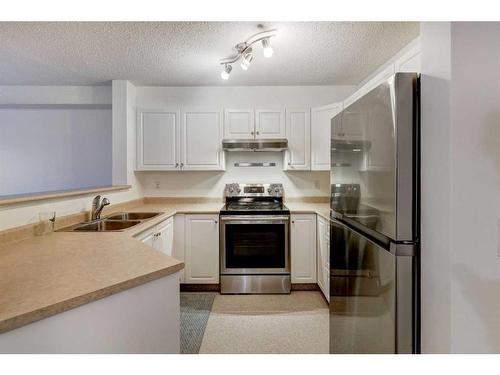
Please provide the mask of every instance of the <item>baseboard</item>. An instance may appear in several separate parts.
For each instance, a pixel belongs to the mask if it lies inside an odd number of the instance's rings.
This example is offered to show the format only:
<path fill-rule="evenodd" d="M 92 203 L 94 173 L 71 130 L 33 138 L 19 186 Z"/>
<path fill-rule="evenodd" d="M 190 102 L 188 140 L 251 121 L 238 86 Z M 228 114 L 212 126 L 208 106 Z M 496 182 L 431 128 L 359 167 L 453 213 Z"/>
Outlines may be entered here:
<path fill-rule="evenodd" d="M 220 292 L 220 284 L 180 284 L 180 291 L 183 292 Z"/>
<path fill-rule="evenodd" d="M 291 290 L 294 291 L 320 291 L 320 290 L 319 286 L 315 283 L 309 283 L 293 284 L 292 282 L 291 286 Z"/>
<path fill-rule="evenodd" d="M 180 286 L 180 292 L 220 292 L 220 284 L 186 284 L 182 283 Z M 321 291 L 319 287 L 316 283 L 303 283 L 301 284 L 291 284 L 291 291 Z"/>

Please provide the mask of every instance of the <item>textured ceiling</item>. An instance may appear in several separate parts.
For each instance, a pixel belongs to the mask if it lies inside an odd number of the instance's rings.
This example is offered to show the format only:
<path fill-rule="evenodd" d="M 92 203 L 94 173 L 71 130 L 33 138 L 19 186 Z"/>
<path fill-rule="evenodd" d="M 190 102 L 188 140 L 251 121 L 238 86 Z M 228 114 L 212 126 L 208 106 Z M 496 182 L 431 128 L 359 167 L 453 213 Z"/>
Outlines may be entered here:
<path fill-rule="evenodd" d="M 228 81 L 221 81 L 219 59 L 232 54 L 232 46 L 259 31 L 256 22 L 98 22 L 82 23 L 78 22 L 44 23 L 0 22 L 0 85 L 84 85 L 105 84 L 114 79 L 127 79 L 139 85 L 186 86 L 213 85 L 328 85 L 357 84 L 420 33 L 418 23 L 388 22 L 264 22 L 265 28 L 278 28 L 278 35 L 271 41 L 276 54 L 270 59 L 263 58 L 261 45 L 255 47 L 253 64 L 246 73 L 236 64 Z"/>

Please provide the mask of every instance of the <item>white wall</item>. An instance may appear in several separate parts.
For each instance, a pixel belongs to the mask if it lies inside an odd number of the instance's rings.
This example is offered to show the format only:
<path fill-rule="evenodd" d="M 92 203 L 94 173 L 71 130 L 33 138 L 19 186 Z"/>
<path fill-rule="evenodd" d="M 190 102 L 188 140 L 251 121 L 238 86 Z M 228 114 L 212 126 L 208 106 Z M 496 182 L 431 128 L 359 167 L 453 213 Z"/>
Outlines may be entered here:
<path fill-rule="evenodd" d="M 138 172 L 137 176 L 146 196 L 200 196 L 221 197 L 225 183 L 234 182 L 270 182 L 283 183 L 287 196 L 327 196 L 329 192 L 329 172 L 283 171 L 282 153 L 226 153 L 227 172 Z M 354 91 L 355 86 L 274 86 L 270 87 L 137 87 L 136 106 L 147 108 L 209 107 L 238 109 L 259 108 L 314 107 L 333 103 L 344 99 Z M 234 167 L 234 161 L 262 161 L 275 162 L 277 167 L 249 168 Z"/>
<path fill-rule="evenodd" d="M 451 210 L 452 225 L 451 300 L 452 319 L 451 324 L 452 337 L 451 350 L 457 353 L 500 353 L 500 256 L 499 252 L 500 178 L 500 23 L 451 23 L 451 56 L 452 68 L 451 113 L 452 132 L 451 139 L 452 171 Z"/>
<path fill-rule="evenodd" d="M 111 150 L 109 146 L 111 142 L 111 111 L 102 109 L 0 109 L 0 196 L 8 195 L 111 185 Z"/>
<path fill-rule="evenodd" d="M 450 309 L 450 253 L 451 249 L 450 228 L 450 192 L 451 188 L 450 171 L 451 164 L 450 145 L 451 124 L 450 119 L 450 100 L 449 96 L 451 73 L 450 48 L 450 23 L 421 23 L 421 46 L 422 50 L 421 71 L 421 228 L 421 258 L 422 264 L 421 277 L 422 297 L 421 316 L 422 353 L 447 353 L 450 349 L 450 324 L 451 320 Z"/>
<path fill-rule="evenodd" d="M 423 23 L 421 27 L 422 45 L 422 217 L 422 352 L 485 353 L 500 353 L 500 300 L 497 295 L 500 288 L 500 264 L 498 240 L 500 201 L 500 72 L 497 65 L 500 60 L 500 23 Z"/>

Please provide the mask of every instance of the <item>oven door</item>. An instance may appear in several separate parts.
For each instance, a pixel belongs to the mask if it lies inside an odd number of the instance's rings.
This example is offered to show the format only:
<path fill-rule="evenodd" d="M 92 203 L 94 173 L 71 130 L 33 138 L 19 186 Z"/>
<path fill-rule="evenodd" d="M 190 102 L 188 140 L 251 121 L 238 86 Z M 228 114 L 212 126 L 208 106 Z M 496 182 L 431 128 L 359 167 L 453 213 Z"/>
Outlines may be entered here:
<path fill-rule="evenodd" d="M 282 274 L 290 272 L 289 249 L 289 216 L 283 215 L 235 215 L 233 216 L 221 216 L 220 243 L 221 248 L 220 255 L 220 267 L 222 275 L 265 274 Z"/>

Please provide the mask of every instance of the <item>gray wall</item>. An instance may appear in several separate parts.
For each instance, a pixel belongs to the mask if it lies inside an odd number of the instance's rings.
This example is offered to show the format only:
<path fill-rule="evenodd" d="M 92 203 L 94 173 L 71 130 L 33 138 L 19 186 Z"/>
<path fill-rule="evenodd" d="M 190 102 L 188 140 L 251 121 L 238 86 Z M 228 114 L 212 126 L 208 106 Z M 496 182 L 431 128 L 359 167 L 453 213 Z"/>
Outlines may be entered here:
<path fill-rule="evenodd" d="M 111 185 L 111 110 L 99 109 L 0 109 L 0 196 L 7 195 Z"/>

